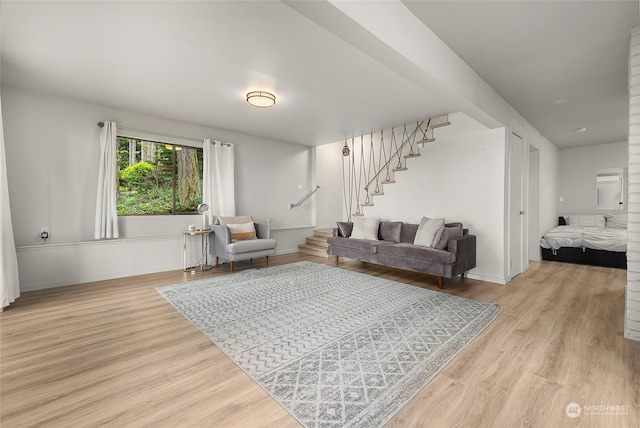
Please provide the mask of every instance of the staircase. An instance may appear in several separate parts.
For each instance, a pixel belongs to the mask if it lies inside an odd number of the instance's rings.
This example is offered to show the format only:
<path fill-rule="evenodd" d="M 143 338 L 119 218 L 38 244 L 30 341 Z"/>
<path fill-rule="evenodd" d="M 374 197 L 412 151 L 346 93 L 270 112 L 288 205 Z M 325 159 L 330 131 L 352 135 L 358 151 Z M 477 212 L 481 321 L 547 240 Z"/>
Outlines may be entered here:
<path fill-rule="evenodd" d="M 434 119 L 430 118 L 421 122 L 417 122 L 414 130 L 409 133 L 405 124 L 403 128 L 403 134 L 398 146 L 393 128 L 391 132 L 391 140 L 389 145 L 385 145 L 382 130 L 380 140 L 380 147 L 377 153 L 378 161 L 377 165 L 373 142 L 373 134 L 371 134 L 371 148 L 369 152 L 369 161 L 365 160 L 363 154 L 363 144 L 361 148 L 360 160 L 356 161 L 356 150 L 352 140 L 353 150 L 350 151 L 350 167 L 354 177 L 360 177 L 363 173 L 365 177 L 365 183 L 363 187 L 365 197 L 363 201 L 357 196 L 361 193 L 356 183 L 358 180 L 353 179 L 354 188 L 350 189 L 349 194 L 355 194 L 355 212 L 352 211 L 354 201 L 349 201 L 348 218 L 364 216 L 363 208 L 374 205 L 373 197 L 384 195 L 383 185 L 395 183 L 395 173 L 408 170 L 407 159 L 421 156 L 419 150 L 424 144 L 434 142 L 433 129 L 449 125 L 448 115 Z M 367 171 L 365 164 L 369 166 Z"/>
<path fill-rule="evenodd" d="M 298 245 L 299 253 L 307 254 L 320 257 L 327 258 L 327 250 L 328 246 L 327 242 L 327 238 L 332 236 L 334 230 L 330 229 L 315 229 L 313 237 L 306 237 L 306 244 L 302 244 Z"/>

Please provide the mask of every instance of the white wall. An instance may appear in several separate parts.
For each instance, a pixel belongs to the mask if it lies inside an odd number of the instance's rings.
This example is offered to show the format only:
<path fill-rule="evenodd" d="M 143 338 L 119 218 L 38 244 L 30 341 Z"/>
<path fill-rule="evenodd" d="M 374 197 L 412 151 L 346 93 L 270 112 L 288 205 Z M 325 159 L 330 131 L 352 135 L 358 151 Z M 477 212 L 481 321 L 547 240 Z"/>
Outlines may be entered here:
<path fill-rule="evenodd" d="M 336 222 L 342 219 L 344 215 L 342 193 L 342 156 L 341 152 L 342 146 L 342 142 L 338 142 L 316 147 L 316 184 L 322 187 L 317 193 L 315 201 L 316 205 L 317 224 L 318 228 L 332 228 L 336 227 Z"/>
<path fill-rule="evenodd" d="M 22 290 L 26 290 L 157 271 L 182 268 L 182 232 L 189 223 L 201 224 L 199 216 L 146 216 L 121 218 L 121 240 L 109 245 L 93 242 L 93 232 L 99 151 L 99 128 L 95 125 L 99 121 L 112 120 L 120 125 L 153 131 L 198 138 L 208 137 L 235 144 L 236 162 L 236 205 L 238 214 L 249 214 L 259 221 L 271 219 L 279 253 L 295 252 L 306 236 L 310 236 L 313 223 L 312 200 L 293 210 L 288 209 L 288 204 L 312 185 L 312 173 L 315 160 L 310 147 L 271 140 L 183 123 L 124 110 L 111 108 L 6 86 L 2 86 L 3 111 L 9 187 Z M 135 252 L 134 263 L 127 265 L 119 262 L 121 255 L 130 249 Z M 41 226 L 49 226 L 50 238 L 44 244 L 39 236 Z"/>
<path fill-rule="evenodd" d="M 606 144 L 574 148 L 563 149 L 559 151 L 559 157 L 558 196 L 563 198 L 564 202 L 559 202 L 559 215 L 576 214 L 590 214 L 605 213 L 611 210 L 597 210 L 596 177 L 597 170 L 602 168 L 627 167 L 628 163 L 628 145 L 626 141 L 621 143 Z"/>
<path fill-rule="evenodd" d="M 537 261 L 541 260 L 541 252 L 539 244 L 540 232 L 540 225 L 539 218 L 540 210 L 539 206 L 540 200 L 540 151 L 534 148 L 530 148 L 529 155 L 529 171 L 528 184 L 529 188 L 527 214 L 528 212 L 528 227 L 528 252 L 529 260 L 533 261 Z"/>

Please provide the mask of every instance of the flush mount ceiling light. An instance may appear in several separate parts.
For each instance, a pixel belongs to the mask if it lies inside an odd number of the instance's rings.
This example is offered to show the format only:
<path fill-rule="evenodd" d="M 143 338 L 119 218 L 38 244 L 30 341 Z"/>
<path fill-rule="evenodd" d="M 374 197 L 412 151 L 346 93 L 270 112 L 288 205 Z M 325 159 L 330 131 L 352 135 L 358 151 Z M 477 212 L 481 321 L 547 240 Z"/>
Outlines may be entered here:
<path fill-rule="evenodd" d="M 260 91 L 252 91 L 247 93 L 246 98 L 247 102 L 252 105 L 256 107 L 263 108 L 267 108 L 273 106 L 276 100 L 276 96 L 268 92 Z"/>
<path fill-rule="evenodd" d="M 574 132 L 577 133 L 582 133 L 586 132 L 586 127 L 580 127 L 582 128 L 578 128 L 574 129 Z"/>

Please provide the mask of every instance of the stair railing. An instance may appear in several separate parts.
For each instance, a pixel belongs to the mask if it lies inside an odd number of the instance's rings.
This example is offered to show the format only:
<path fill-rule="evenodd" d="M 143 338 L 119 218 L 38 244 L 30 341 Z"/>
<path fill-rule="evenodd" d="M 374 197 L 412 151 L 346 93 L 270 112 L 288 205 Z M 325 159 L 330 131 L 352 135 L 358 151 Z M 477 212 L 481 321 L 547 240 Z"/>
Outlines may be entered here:
<path fill-rule="evenodd" d="M 318 191 L 320 187 L 319 185 L 316 185 L 315 189 L 311 190 L 309 190 L 303 194 L 301 195 L 292 202 L 289 205 L 289 210 L 294 209 L 292 208 L 298 207 L 314 194 L 314 193 Z"/>
<path fill-rule="evenodd" d="M 390 153 L 390 156 L 382 166 L 378 165 L 379 169 L 370 179 L 369 182 L 365 185 L 364 190 L 368 192 L 369 187 L 380 175 L 384 171 L 389 167 L 391 163 L 396 157 L 400 158 L 402 151 L 412 140 L 420 127 L 424 122 L 424 121 L 418 123 L 415 130 L 403 141 L 399 148 L 394 152 Z M 382 147 L 381 150 L 385 150 Z"/>

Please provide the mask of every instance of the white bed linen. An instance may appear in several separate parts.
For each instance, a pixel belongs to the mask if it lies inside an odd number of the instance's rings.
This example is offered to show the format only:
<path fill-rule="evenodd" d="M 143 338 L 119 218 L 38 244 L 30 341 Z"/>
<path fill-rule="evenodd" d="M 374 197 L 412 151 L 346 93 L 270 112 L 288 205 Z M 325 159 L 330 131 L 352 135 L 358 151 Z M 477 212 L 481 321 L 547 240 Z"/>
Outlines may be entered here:
<path fill-rule="evenodd" d="M 627 248 L 627 229 L 618 229 L 606 227 L 602 228 L 592 227 L 584 227 L 582 233 L 582 243 L 584 247 L 593 249 L 620 252 L 626 252 Z"/>
<path fill-rule="evenodd" d="M 576 226 L 559 226 L 546 233 L 541 239 L 540 245 L 544 248 L 558 249 L 562 247 L 572 247 L 576 248 L 581 247 L 581 240 L 582 236 L 581 229 Z"/>
<path fill-rule="evenodd" d="M 604 227 L 580 227 L 568 225 L 569 226 L 559 226 L 546 233 L 541 239 L 540 243 L 541 247 L 556 250 L 562 247 L 587 248 L 610 251 L 622 252 L 626 252 L 627 242 L 627 230 Z"/>

